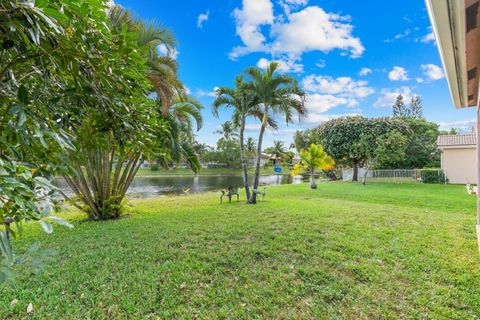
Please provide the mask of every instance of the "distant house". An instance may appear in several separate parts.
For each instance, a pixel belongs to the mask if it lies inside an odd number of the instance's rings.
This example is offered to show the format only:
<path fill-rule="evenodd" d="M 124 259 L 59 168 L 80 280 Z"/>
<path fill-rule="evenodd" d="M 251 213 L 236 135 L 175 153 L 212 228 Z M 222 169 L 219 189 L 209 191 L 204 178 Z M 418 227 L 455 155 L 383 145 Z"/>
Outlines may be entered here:
<path fill-rule="evenodd" d="M 267 165 L 273 165 L 277 164 L 278 161 L 279 163 L 279 159 L 276 158 L 276 156 L 270 154 L 262 153 L 260 157 L 260 167 L 263 167 Z"/>
<path fill-rule="evenodd" d="M 442 135 L 438 137 L 437 143 L 438 147 L 441 152 L 441 167 L 444 171 L 449 182 L 449 183 L 460 184 L 466 184 L 468 183 L 475 184 L 477 180 L 477 175 L 476 134 L 472 133 L 470 134 L 448 135 Z"/>

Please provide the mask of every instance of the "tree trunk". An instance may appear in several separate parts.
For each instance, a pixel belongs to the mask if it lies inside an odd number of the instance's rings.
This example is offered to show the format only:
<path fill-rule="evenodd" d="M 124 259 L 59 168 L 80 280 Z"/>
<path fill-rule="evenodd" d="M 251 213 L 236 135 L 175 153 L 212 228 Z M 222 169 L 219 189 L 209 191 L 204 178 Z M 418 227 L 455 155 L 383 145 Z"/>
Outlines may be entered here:
<path fill-rule="evenodd" d="M 248 159 L 246 159 L 245 153 L 244 138 L 245 122 L 245 118 L 243 118 L 242 121 L 239 134 L 240 136 L 240 154 L 243 173 L 243 177 L 245 190 L 246 194 L 246 199 L 247 203 L 249 202 L 251 197 L 249 184 L 248 177 Z"/>
<path fill-rule="evenodd" d="M 365 167 L 362 179 L 362 184 L 365 185 L 366 185 L 366 179 L 370 166 L 371 165 L 366 165 L 366 167 Z"/>
<path fill-rule="evenodd" d="M 311 169 L 310 172 L 310 188 L 312 189 L 316 189 L 317 187 L 317 185 L 315 181 L 314 170 L 315 169 Z"/>
<path fill-rule="evenodd" d="M 353 174 L 352 181 L 357 182 L 358 182 L 358 163 L 359 162 L 355 161 L 353 163 Z"/>
<path fill-rule="evenodd" d="M 259 181 L 260 169 L 260 163 L 262 148 L 262 143 L 265 130 L 267 124 L 268 116 L 268 108 L 269 107 L 265 106 L 265 112 L 263 116 L 262 123 L 260 130 L 257 148 L 256 160 L 255 162 L 254 181 L 253 188 L 254 190 L 258 190 Z M 249 203 L 252 204 L 256 204 L 257 193 L 253 192 L 250 199 Z"/>

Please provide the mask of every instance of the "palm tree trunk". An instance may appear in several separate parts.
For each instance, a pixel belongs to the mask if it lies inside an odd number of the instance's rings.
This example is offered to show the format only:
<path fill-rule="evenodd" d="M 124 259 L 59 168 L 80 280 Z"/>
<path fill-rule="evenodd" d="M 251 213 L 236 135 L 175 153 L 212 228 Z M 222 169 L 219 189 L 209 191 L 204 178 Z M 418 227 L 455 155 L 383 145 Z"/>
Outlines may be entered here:
<path fill-rule="evenodd" d="M 255 162 L 254 181 L 253 190 L 258 190 L 260 171 L 260 163 L 262 148 L 262 143 L 265 130 L 267 124 L 268 116 L 268 108 L 269 107 L 265 106 L 265 112 L 263 116 L 262 123 L 260 130 L 257 148 L 256 160 Z M 251 198 L 249 202 L 251 204 L 256 204 L 256 199 L 257 195 L 254 191 L 251 196 Z"/>
<path fill-rule="evenodd" d="M 314 171 L 313 167 L 311 170 L 310 168 L 310 188 L 312 189 L 316 189 L 317 187 L 317 185 L 315 181 Z"/>
<path fill-rule="evenodd" d="M 244 138 L 245 122 L 245 118 L 243 118 L 242 121 L 239 134 L 240 136 L 240 154 L 242 166 L 243 173 L 244 187 L 245 187 L 247 203 L 249 202 L 251 196 L 250 193 L 248 177 L 248 160 L 245 155 Z"/>

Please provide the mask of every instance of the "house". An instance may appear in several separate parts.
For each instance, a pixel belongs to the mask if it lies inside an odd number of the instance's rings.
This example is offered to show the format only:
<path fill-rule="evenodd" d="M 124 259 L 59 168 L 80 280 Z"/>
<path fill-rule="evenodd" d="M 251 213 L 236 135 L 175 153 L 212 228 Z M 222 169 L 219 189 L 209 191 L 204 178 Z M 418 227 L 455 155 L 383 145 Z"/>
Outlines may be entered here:
<path fill-rule="evenodd" d="M 275 165 L 277 160 L 275 156 L 270 154 L 262 153 L 260 157 L 260 167 L 263 167 L 269 165 Z"/>
<path fill-rule="evenodd" d="M 457 109 L 473 107 L 477 109 L 477 125 L 480 119 L 479 97 L 480 69 L 480 31 L 479 0 L 425 0 L 437 46 L 441 57 L 453 103 Z M 476 130 L 476 137 L 475 141 L 477 154 L 476 159 L 477 185 L 480 185 L 480 153 L 479 142 L 480 130 Z M 480 195 L 477 191 L 477 240 L 480 248 Z"/>
<path fill-rule="evenodd" d="M 460 184 L 475 184 L 477 181 L 476 158 L 477 160 L 476 149 L 476 135 L 473 133 L 469 134 L 449 135 L 442 135 L 438 137 L 437 145 L 441 153 L 441 167 L 444 171 L 449 183 Z"/>

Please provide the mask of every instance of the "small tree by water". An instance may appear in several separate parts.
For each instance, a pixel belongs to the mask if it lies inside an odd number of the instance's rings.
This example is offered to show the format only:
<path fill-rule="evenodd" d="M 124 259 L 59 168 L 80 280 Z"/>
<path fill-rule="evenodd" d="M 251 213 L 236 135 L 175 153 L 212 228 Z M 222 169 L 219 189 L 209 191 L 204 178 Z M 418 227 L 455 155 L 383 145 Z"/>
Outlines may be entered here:
<path fill-rule="evenodd" d="M 329 170 L 333 169 L 335 163 L 333 159 L 326 153 L 321 145 L 312 144 L 306 149 L 300 150 L 300 160 L 294 167 L 292 174 L 294 176 L 304 172 L 309 172 L 310 176 L 310 189 L 316 189 L 317 185 L 316 184 L 314 175 L 316 169 L 325 170 Z"/>

